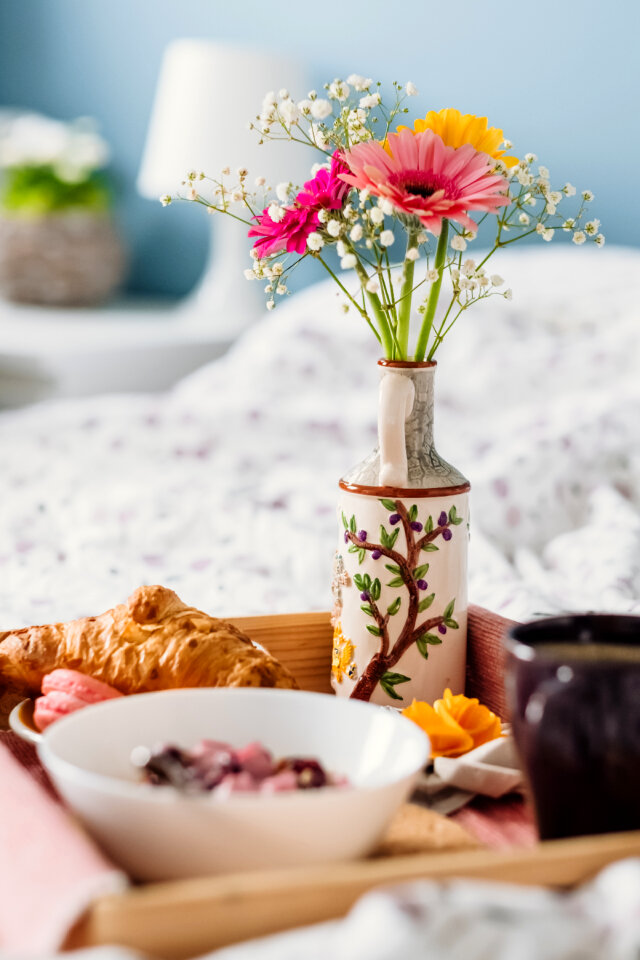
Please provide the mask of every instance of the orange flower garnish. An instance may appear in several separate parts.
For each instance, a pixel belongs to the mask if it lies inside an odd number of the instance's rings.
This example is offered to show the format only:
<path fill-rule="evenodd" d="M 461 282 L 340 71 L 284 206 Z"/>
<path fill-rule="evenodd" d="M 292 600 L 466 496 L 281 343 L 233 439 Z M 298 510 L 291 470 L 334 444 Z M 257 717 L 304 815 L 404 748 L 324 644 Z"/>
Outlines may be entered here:
<path fill-rule="evenodd" d="M 417 724 L 430 737 L 432 757 L 444 756 L 455 757 L 502 735 L 501 719 L 475 698 L 468 698 L 463 695 L 453 695 L 448 687 L 444 692 L 443 697 L 432 705 L 414 699 L 411 705 L 402 711 L 405 716 Z"/>

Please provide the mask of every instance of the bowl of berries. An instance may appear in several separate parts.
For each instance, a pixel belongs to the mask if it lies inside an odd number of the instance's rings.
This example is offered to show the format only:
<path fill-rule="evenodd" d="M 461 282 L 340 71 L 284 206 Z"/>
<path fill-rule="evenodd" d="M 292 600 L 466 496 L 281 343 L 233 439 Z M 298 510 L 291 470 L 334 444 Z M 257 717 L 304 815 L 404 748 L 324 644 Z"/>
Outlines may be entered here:
<path fill-rule="evenodd" d="M 398 806 L 406 799 L 420 770 L 426 765 L 430 750 L 428 738 L 416 725 L 394 712 L 364 702 L 299 691 L 251 688 L 237 689 L 200 688 L 163 691 L 107 700 L 60 719 L 45 730 L 37 750 L 63 799 L 111 858 L 137 880 L 161 880 L 265 868 L 304 865 L 357 858 L 373 851 Z"/>

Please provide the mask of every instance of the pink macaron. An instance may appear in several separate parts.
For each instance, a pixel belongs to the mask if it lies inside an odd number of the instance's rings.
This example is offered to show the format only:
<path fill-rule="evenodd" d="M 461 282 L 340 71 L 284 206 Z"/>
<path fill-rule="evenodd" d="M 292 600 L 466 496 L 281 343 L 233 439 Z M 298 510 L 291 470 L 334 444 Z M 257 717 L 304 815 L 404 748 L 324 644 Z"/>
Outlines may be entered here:
<path fill-rule="evenodd" d="M 42 682 L 42 696 L 35 701 L 34 714 L 34 721 L 39 730 L 43 730 L 56 720 L 91 704 L 122 696 L 119 691 L 107 684 L 74 670 L 58 669 L 45 676 Z"/>

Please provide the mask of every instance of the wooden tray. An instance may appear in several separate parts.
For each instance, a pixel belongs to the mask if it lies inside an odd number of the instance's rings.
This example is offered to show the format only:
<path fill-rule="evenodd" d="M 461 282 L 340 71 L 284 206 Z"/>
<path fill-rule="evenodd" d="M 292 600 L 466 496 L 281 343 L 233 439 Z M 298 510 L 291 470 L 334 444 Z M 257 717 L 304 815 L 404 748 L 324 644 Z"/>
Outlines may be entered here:
<path fill-rule="evenodd" d="M 533 850 L 497 852 L 482 849 L 397 857 L 323 866 L 246 873 L 143 886 L 97 901 L 69 940 L 67 948 L 119 943 L 165 960 L 182 960 L 238 941 L 345 915 L 361 894 L 376 886 L 420 878 L 470 877 L 553 887 L 568 887 L 589 879 L 607 864 L 621 858 L 640 855 L 640 831 L 539 843 Z M 332 630 L 328 612 L 277 616 L 232 618 L 234 623 L 291 669 L 303 689 L 331 694 L 330 677 Z M 469 645 L 474 656 L 474 616 L 470 618 Z"/>

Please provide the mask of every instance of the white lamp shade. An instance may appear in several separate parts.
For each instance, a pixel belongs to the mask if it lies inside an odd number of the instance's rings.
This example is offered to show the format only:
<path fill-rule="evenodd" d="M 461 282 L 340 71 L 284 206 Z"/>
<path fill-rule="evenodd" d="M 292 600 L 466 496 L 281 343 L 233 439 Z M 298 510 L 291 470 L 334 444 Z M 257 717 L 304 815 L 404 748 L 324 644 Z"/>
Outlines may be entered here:
<path fill-rule="evenodd" d="M 246 127 L 260 112 L 264 93 L 287 88 L 296 102 L 307 96 L 309 82 L 302 64 L 240 47 L 207 40 L 180 39 L 172 42 L 165 51 L 137 184 L 141 194 L 154 199 L 165 193 L 175 193 L 188 170 L 204 171 L 208 176 L 217 177 L 224 167 L 229 166 L 234 174 L 238 167 L 248 167 L 251 177 L 263 176 L 271 186 L 284 181 L 300 183 L 309 178 L 311 165 L 320 156 L 298 144 L 266 141 L 260 146 L 258 133 Z"/>

